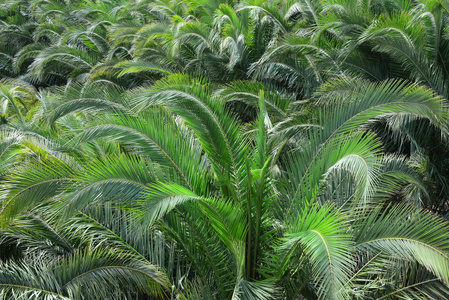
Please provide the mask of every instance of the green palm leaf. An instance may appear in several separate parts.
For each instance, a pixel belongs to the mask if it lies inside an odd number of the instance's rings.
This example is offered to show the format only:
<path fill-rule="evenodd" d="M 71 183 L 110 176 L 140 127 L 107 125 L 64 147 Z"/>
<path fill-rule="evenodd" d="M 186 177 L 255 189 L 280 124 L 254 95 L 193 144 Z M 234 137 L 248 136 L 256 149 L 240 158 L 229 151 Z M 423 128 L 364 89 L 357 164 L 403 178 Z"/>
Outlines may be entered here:
<path fill-rule="evenodd" d="M 353 245 L 351 237 L 347 232 L 348 224 L 344 216 L 338 211 L 331 206 L 324 206 L 319 208 L 315 205 L 305 209 L 292 219 L 287 229 L 286 236 L 283 240 L 281 248 L 285 253 L 283 256 L 283 265 L 281 265 L 281 272 L 286 263 L 295 249 L 300 247 L 309 258 L 312 268 L 313 280 L 317 286 L 319 297 L 325 299 L 346 299 L 347 295 L 341 289 L 349 279 L 353 268 L 351 249 Z"/>

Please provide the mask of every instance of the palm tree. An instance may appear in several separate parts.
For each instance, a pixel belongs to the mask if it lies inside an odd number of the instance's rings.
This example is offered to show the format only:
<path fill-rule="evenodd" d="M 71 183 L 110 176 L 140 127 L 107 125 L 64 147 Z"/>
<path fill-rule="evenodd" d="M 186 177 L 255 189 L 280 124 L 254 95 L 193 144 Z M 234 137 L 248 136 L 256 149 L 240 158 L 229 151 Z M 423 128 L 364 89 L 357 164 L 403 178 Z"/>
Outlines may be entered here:
<path fill-rule="evenodd" d="M 108 109 L 93 119 L 87 114 L 77 121 L 84 129 L 61 139 L 63 156 L 48 155 L 31 161 L 9 174 L 5 184 L 8 194 L 2 212 L 4 220 L 14 220 L 19 213 L 40 204 L 54 206 L 55 214 L 72 224 L 80 214 L 113 235 L 101 236 L 102 249 L 116 245 L 117 238 L 127 243 L 148 261 L 161 249 L 140 250 L 138 236 L 130 236 L 117 222 L 132 222 L 151 236 L 163 235 L 178 257 L 177 264 L 189 270 L 181 281 L 174 281 L 178 273 L 165 269 L 179 296 L 192 297 L 205 293 L 214 297 L 225 297 L 266 299 L 284 297 L 348 298 L 357 293 L 368 297 L 372 292 L 366 285 L 354 291 L 360 280 L 368 280 L 373 286 L 385 280 L 385 286 L 376 290 L 375 295 L 394 294 L 402 282 L 389 276 L 392 269 L 417 272 L 424 265 L 428 271 L 398 292 L 420 294 L 412 288 L 419 285 L 444 293 L 447 279 L 444 267 L 447 263 L 444 236 L 447 224 L 428 213 L 406 205 L 390 206 L 384 202 L 400 185 L 415 191 L 410 197 L 427 194 L 424 184 L 405 158 L 382 155 L 382 146 L 373 134 L 366 130 L 371 122 L 404 113 L 423 118 L 444 129 L 446 108 L 440 98 L 425 88 L 398 82 L 387 82 L 379 85 L 367 83 L 361 88 L 339 97 L 332 93 L 323 93 L 319 101 L 327 105 L 310 111 L 312 123 L 296 124 L 301 115 L 287 121 L 268 113 L 267 104 L 274 110 L 276 100 L 267 88 L 260 89 L 247 104 L 258 108 L 258 121 L 252 125 L 243 125 L 227 110 L 209 82 L 174 74 L 148 88 L 132 92 L 128 112 Z M 64 104 L 54 109 L 65 113 L 47 117 L 63 126 L 72 122 L 71 114 L 82 112 Z M 97 109 L 89 99 L 78 99 L 79 106 L 86 102 L 85 109 Z M 94 248 L 99 238 L 90 238 L 87 248 Z M 113 222 L 105 213 L 123 216 Z M 371 269 L 384 270 L 375 276 L 370 274 Z M 422 234 L 432 229 L 437 233 L 431 236 Z M 293 126 L 302 126 L 302 130 L 289 130 Z M 78 237 L 79 229 L 68 229 Z M 16 231 L 7 235 L 18 239 Z M 398 224 L 389 230 L 393 219 Z M 20 292 L 9 285 L 8 291 Z M 123 284 L 124 279 L 113 276 Z M 424 251 L 429 258 L 423 260 Z"/>

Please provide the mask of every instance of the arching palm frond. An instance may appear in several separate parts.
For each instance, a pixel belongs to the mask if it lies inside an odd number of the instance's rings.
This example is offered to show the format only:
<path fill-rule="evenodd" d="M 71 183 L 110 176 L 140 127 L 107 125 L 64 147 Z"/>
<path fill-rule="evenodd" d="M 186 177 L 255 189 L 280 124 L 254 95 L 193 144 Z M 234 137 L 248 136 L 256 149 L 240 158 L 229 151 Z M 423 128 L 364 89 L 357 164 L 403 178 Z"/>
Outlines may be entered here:
<path fill-rule="evenodd" d="M 210 97 L 211 93 L 205 81 L 201 80 L 196 80 L 180 75 L 174 75 L 160 81 L 149 89 L 142 91 L 136 99 L 135 105 L 139 111 L 152 106 L 159 105 L 164 106 L 182 117 L 187 126 L 189 126 L 197 137 L 212 164 L 216 175 L 221 183 L 226 186 L 227 191 L 224 193 L 234 195 L 238 198 L 237 193 L 240 193 L 238 186 L 240 184 L 239 179 L 240 166 L 245 158 L 245 153 L 248 146 L 244 139 L 239 133 L 240 130 L 233 116 L 229 114 L 219 102 Z"/>
<path fill-rule="evenodd" d="M 23 297 L 34 294 L 35 299 L 82 299 L 82 293 L 88 290 L 96 297 L 110 297 L 117 298 L 121 295 L 127 297 L 141 293 L 146 294 L 159 295 L 164 294 L 169 284 L 164 274 L 148 263 L 127 253 L 111 249 L 93 250 L 87 249 L 71 255 L 57 262 L 51 266 L 40 264 L 29 266 L 22 264 L 3 265 L 0 277 L 2 296 L 9 297 L 13 295 Z M 117 288 L 124 283 L 129 289 L 124 292 Z M 45 282 L 45 288 L 41 284 Z"/>
<path fill-rule="evenodd" d="M 324 299 L 345 299 L 349 297 L 341 289 L 349 278 L 353 269 L 351 248 L 353 243 L 351 237 L 347 232 L 347 221 L 343 215 L 329 206 L 324 206 L 320 208 L 313 206 L 303 210 L 291 220 L 281 247 L 284 253 L 280 272 L 296 249 L 300 248 L 309 258 L 312 267 L 313 281 L 317 284 L 318 296 Z"/>
<path fill-rule="evenodd" d="M 73 167 L 57 159 L 51 158 L 45 161 L 32 163 L 18 167 L 8 176 L 2 190 L 9 195 L 2 200 L 1 219 L 4 223 L 15 215 L 45 201 L 49 200 L 53 197 L 59 195 L 61 189 L 67 186 L 72 180 L 72 175 L 74 171 Z"/>
<path fill-rule="evenodd" d="M 389 207 L 383 212 L 378 208 L 366 211 L 362 211 L 357 215 L 354 227 L 354 234 L 356 243 L 355 247 L 360 250 L 367 249 L 374 251 L 381 251 L 393 258 L 397 257 L 411 261 L 415 261 L 423 265 L 444 283 L 448 280 L 447 267 L 448 262 L 447 251 L 447 244 L 442 233 L 447 230 L 447 224 L 439 218 L 411 206 L 399 205 L 394 207 Z M 428 254 L 423 256 L 424 251 Z"/>

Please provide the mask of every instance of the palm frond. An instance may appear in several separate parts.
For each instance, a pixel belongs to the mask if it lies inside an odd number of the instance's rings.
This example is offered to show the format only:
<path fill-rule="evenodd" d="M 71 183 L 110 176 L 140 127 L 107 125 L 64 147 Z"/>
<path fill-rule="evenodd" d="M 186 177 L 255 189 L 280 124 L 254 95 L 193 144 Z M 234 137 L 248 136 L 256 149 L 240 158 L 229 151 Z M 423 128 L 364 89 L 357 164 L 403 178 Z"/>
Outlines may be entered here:
<path fill-rule="evenodd" d="M 378 208 L 356 215 L 356 220 L 354 227 L 355 245 L 357 249 L 370 249 L 380 251 L 392 257 L 399 257 L 417 262 L 424 266 L 443 282 L 447 284 L 449 276 L 447 267 L 449 262 L 448 251 L 448 244 L 445 238 L 445 233 L 447 229 L 447 224 L 439 218 L 412 206 L 399 205 L 389 207 L 383 211 Z"/>
<path fill-rule="evenodd" d="M 300 247 L 309 258 L 312 266 L 313 280 L 317 286 L 317 291 L 320 298 L 331 299 L 346 299 L 347 297 L 341 289 L 349 279 L 353 269 L 352 256 L 351 250 L 353 243 L 351 237 L 347 232 L 347 221 L 343 215 L 331 206 L 325 206 L 318 208 L 315 204 L 305 209 L 292 219 L 287 229 L 286 236 L 283 240 L 281 248 L 285 253 L 283 256 L 283 263 L 280 267 L 281 272 L 286 263 L 295 249 Z"/>

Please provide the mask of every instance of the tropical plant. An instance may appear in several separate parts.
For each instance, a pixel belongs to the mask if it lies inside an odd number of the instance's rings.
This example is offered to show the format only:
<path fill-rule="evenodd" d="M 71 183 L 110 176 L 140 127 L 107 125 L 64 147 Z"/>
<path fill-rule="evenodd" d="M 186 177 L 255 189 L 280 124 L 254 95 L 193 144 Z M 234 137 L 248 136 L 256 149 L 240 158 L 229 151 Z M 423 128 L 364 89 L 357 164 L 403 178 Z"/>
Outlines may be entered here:
<path fill-rule="evenodd" d="M 448 13 L 445 4 L 437 1 L 268 1 L 83 1 L 35 0 L 4 2 L 0 16 L 0 76 L 0 103 L 1 115 L 0 148 L 0 299 L 444 299 L 449 297 L 449 260 L 448 223 L 449 175 L 447 169 L 448 116 L 446 60 Z"/>

